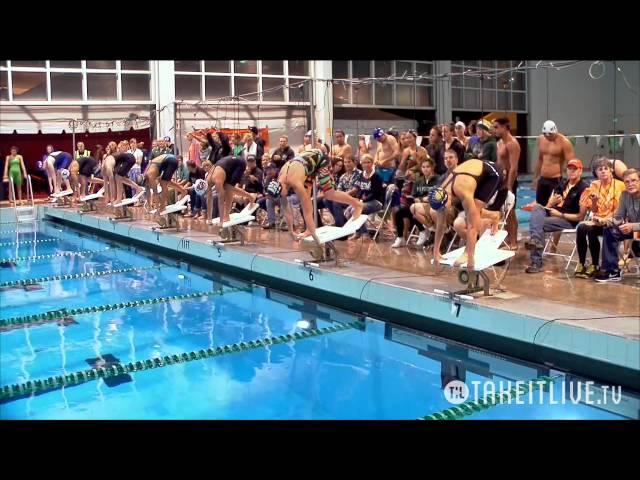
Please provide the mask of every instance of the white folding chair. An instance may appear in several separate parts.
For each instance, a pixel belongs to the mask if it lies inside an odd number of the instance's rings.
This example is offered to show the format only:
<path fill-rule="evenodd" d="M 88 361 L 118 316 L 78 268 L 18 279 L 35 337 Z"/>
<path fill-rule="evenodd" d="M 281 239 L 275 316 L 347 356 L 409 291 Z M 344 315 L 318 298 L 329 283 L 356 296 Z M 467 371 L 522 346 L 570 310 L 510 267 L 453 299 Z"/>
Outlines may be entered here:
<path fill-rule="evenodd" d="M 560 243 L 570 244 L 572 249 L 570 255 L 550 251 L 552 245 L 554 244 L 553 237 L 556 232 L 548 232 L 548 234 L 542 254 L 544 256 L 555 256 L 560 257 L 566 260 L 565 270 L 567 270 L 572 262 L 574 262 L 574 257 L 577 249 L 576 234 L 577 229 L 564 229 L 560 232 L 561 236 L 558 245 L 554 245 L 558 248 Z M 566 235 L 570 236 L 571 240 L 562 242 L 562 240 Z"/>

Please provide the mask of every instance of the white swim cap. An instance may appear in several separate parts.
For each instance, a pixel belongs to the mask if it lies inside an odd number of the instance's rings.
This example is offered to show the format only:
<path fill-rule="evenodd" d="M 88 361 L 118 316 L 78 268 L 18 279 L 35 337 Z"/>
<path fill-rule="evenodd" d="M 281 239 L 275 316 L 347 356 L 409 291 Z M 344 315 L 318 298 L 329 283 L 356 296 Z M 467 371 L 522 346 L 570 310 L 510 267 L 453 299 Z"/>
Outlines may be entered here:
<path fill-rule="evenodd" d="M 208 187 L 208 183 L 203 179 L 197 179 L 194 183 L 194 189 L 197 195 L 204 195 L 207 191 Z"/>
<path fill-rule="evenodd" d="M 558 132 L 558 130 L 556 125 L 552 120 L 548 120 L 544 122 L 542 129 L 542 133 L 545 134 L 554 134 Z"/>
<path fill-rule="evenodd" d="M 65 169 L 62 169 L 60 173 L 61 173 L 61 175 L 62 179 L 67 180 L 69 178 L 70 174 L 69 170 Z"/>
<path fill-rule="evenodd" d="M 459 121 L 455 123 L 455 127 L 458 127 L 459 126 L 463 128 L 463 129 L 466 128 L 465 124 L 461 121 Z"/>

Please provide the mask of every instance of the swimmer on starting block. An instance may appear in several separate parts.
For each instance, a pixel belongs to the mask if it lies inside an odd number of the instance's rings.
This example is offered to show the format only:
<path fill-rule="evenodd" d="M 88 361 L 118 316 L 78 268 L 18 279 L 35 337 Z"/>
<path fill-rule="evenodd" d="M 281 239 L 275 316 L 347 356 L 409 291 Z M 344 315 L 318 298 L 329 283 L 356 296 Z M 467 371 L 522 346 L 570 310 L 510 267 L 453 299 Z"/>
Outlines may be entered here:
<path fill-rule="evenodd" d="M 161 191 L 158 196 L 158 203 L 155 207 L 160 211 L 164 210 L 167 205 L 168 194 L 170 186 L 178 190 L 182 193 L 187 193 L 187 190 L 181 185 L 173 181 L 172 178 L 178 167 L 178 162 L 177 157 L 172 154 L 162 154 L 152 159 L 149 164 L 144 174 L 144 181 L 146 188 L 147 202 L 151 206 L 151 192 L 157 192 L 158 182 L 161 187 Z"/>
<path fill-rule="evenodd" d="M 208 188 L 207 195 L 207 218 L 211 218 L 213 206 L 213 187 L 215 187 L 218 198 L 219 213 L 221 225 L 229 221 L 234 194 L 247 199 L 253 204 L 256 200 L 257 195 L 246 192 L 236 186 L 241 180 L 246 168 L 247 164 L 245 159 L 239 156 L 230 155 L 222 158 L 216 162 L 213 169 L 207 177 Z"/>
<path fill-rule="evenodd" d="M 68 170 L 71 165 L 73 159 L 72 155 L 67 152 L 59 151 L 54 151 L 45 159 L 45 165 L 49 178 L 53 180 L 53 194 L 60 194 L 60 186 L 63 181 L 67 190 L 71 190 L 68 174 Z M 64 169 L 66 172 L 66 180 L 62 174 Z"/>
<path fill-rule="evenodd" d="M 312 235 L 318 246 L 323 245 L 316 233 L 316 228 L 311 197 L 309 191 L 316 177 L 320 188 L 324 194 L 324 199 L 348 205 L 354 208 L 353 221 L 359 217 L 363 208 L 363 203 L 345 192 L 336 190 L 330 169 L 330 160 L 318 149 L 312 149 L 302 153 L 285 163 L 281 169 L 278 179 L 270 182 L 267 188 L 267 193 L 274 197 L 281 196 L 285 205 L 286 211 L 285 217 L 290 231 L 294 239 L 301 239 Z M 300 235 L 295 235 L 292 206 L 286 201 L 290 187 L 295 191 L 302 207 L 303 214 L 307 229 Z"/>
<path fill-rule="evenodd" d="M 475 248 L 478 236 L 482 229 L 482 222 L 480 212 L 484 207 L 488 210 L 497 211 L 501 209 L 507 197 L 508 189 L 503 187 L 503 176 L 493 163 L 475 159 L 469 159 L 457 167 L 449 174 L 440 187 L 433 189 L 429 195 L 429 201 L 431 208 L 437 212 L 437 221 L 434 248 L 434 263 L 439 264 L 441 260 L 440 248 L 445 228 L 445 207 L 450 205 L 456 198 L 460 200 L 466 215 L 467 233 L 466 252 L 456 260 L 454 267 L 466 264 L 469 271 L 474 270 L 474 260 Z"/>
<path fill-rule="evenodd" d="M 114 156 L 115 162 L 114 169 L 116 188 L 116 196 L 114 204 L 122 201 L 124 197 L 124 185 L 126 184 L 139 193 L 145 189 L 138 185 L 128 178 L 128 174 L 131 169 L 136 163 L 134 155 L 128 152 L 130 145 L 127 141 L 123 141 L 118 144 L 118 154 Z"/>

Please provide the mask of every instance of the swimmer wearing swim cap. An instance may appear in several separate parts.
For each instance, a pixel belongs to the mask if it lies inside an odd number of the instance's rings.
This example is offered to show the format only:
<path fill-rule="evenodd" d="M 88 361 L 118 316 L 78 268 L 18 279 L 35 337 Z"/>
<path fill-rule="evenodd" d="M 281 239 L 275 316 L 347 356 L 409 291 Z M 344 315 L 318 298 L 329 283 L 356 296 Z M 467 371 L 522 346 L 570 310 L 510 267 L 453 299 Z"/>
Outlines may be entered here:
<path fill-rule="evenodd" d="M 289 230 L 294 239 L 298 240 L 312 235 L 318 246 L 322 245 L 316 234 L 316 228 L 312 200 L 309 192 L 317 179 L 319 189 L 324 193 L 324 197 L 328 200 L 348 205 L 354 208 L 353 219 L 359 218 L 364 205 L 358 200 L 344 192 L 336 190 L 330 169 L 330 160 L 318 149 L 311 149 L 288 161 L 282 166 L 277 182 L 271 181 L 267 188 L 267 193 L 274 197 L 281 196 L 285 205 L 285 216 Z M 287 200 L 288 189 L 293 189 L 299 199 L 307 229 L 301 235 L 296 235 L 294 227 L 292 207 Z"/>

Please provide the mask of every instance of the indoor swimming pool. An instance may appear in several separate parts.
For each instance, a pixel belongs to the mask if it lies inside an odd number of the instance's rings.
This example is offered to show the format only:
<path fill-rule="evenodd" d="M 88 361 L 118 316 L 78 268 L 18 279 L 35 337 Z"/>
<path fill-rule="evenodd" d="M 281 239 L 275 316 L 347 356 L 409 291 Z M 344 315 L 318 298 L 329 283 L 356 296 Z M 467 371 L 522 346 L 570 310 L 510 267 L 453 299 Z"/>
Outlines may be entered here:
<path fill-rule="evenodd" d="M 435 416 L 454 407 L 445 387 L 453 381 L 464 382 L 472 392 L 475 384 L 503 386 L 539 378 L 554 379 L 535 394 L 536 402 L 527 404 L 505 403 L 482 406 L 461 419 L 638 419 L 640 400 L 635 393 L 623 390 L 618 398 L 610 392 L 608 401 L 598 406 L 584 402 L 553 403 L 572 385 L 585 383 L 584 379 L 405 328 L 392 319 L 376 319 L 332 307 L 215 272 L 204 264 L 196 266 L 43 220 L 31 229 L 15 232 L 15 225 L 4 224 L 0 233 L 0 419 L 204 419 L 409 420 Z"/>

